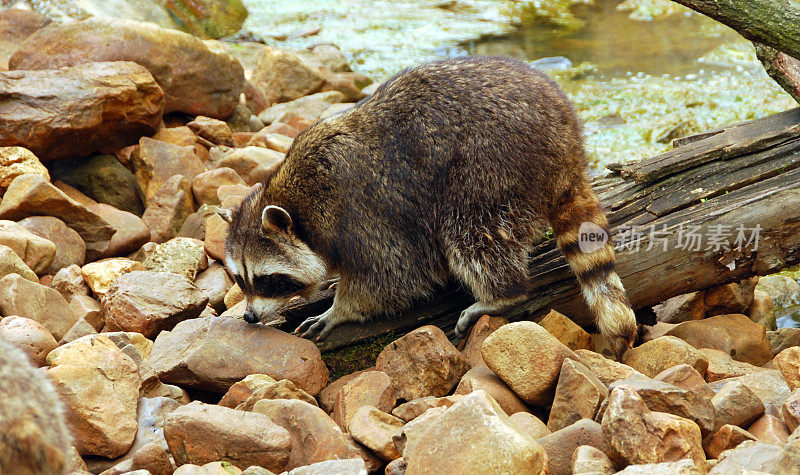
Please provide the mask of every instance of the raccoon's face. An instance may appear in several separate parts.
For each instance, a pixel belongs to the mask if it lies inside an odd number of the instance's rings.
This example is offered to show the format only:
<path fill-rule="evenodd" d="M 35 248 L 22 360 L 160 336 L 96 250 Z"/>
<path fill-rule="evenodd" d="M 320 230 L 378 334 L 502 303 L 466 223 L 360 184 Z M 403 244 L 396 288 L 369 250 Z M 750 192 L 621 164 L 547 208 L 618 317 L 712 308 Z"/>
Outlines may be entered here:
<path fill-rule="evenodd" d="M 233 220 L 226 245 L 226 263 L 247 300 L 247 307 L 244 319 L 250 323 L 272 320 L 298 299 L 308 297 L 327 276 L 327 270 L 323 261 L 303 242 L 293 232 L 292 218 L 283 208 L 276 206 L 265 206 L 259 215 L 252 208 L 254 203 L 243 203 L 243 208 Z"/>

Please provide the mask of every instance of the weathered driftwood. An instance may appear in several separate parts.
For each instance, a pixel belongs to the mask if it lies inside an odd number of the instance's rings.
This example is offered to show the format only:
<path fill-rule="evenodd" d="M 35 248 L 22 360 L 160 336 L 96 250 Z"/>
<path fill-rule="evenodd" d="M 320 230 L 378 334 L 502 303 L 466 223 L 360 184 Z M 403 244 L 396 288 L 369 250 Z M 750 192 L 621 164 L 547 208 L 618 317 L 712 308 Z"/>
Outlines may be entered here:
<path fill-rule="evenodd" d="M 621 175 L 598 178 L 592 183 L 608 213 L 618 248 L 617 267 L 636 313 L 645 313 L 655 304 L 675 295 L 773 272 L 800 261 L 800 108 L 729 127 L 678 142 L 680 148 L 637 163 L 614 167 Z M 513 319 L 535 319 L 553 308 L 567 315 L 580 324 L 591 325 L 591 320 L 574 278 L 552 240 L 542 242 L 532 250 L 530 299 L 506 316 Z M 335 349 L 391 331 L 401 333 L 425 324 L 439 325 L 452 337 L 452 330 L 461 310 L 473 301 L 470 294 L 454 285 L 444 290 L 432 300 L 392 318 L 380 317 L 363 325 L 349 324 L 336 328 L 320 346 L 325 350 Z M 702 240 L 699 250 L 677 246 L 681 237 L 685 243 L 691 234 L 691 226 L 699 226 Z M 745 238 L 753 237 L 753 228 L 759 227 L 757 251 L 752 243 L 736 248 L 737 227 L 744 226 Z M 728 229 L 730 249 L 709 245 L 709 237 Z M 291 328 L 308 313 L 298 309 L 285 327 Z M 634 249 L 636 232 L 642 233 L 638 251 Z M 326 302 L 315 301 L 315 312 Z"/>
<path fill-rule="evenodd" d="M 768 74 L 788 93 L 800 104 L 800 60 L 766 45 L 753 42 L 757 56 L 763 65 Z M 800 35 L 800 25 L 795 34 Z"/>

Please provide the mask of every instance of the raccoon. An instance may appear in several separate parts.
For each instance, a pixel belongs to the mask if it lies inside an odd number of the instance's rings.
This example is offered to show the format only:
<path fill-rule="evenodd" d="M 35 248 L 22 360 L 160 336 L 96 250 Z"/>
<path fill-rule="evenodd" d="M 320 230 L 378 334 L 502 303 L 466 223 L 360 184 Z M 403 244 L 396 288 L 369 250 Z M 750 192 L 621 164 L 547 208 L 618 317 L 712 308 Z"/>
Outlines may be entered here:
<path fill-rule="evenodd" d="M 69 452 L 71 445 L 71 437 L 66 425 L 63 407 L 52 384 L 45 375 L 33 366 L 24 352 L 0 338 L 0 431 L 0 474 L 65 474 L 69 467 Z"/>
<path fill-rule="evenodd" d="M 297 137 L 279 168 L 233 212 L 226 244 L 226 263 L 248 299 L 245 320 L 254 323 L 283 311 L 292 298 L 309 295 L 330 273 L 340 276 L 332 308 L 303 322 L 295 332 L 309 338 L 324 339 L 335 326 L 348 321 L 364 321 L 376 315 L 397 313 L 418 299 L 428 297 L 452 275 L 471 290 L 477 302 L 463 310 L 455 331 L 461 338 L 482 314 L 498 315 L 527 298 L 529 252 L 551 225 L 559 246 L 576 276 L 599 329 L 618 355 L 631 346 L 637 331 L 635 317 L 614 266 L 614 247 L 610 239 L 589 252 L 581 250 L 578 231 L 584 222 L 610 237 L 606 217 L 585 175 L 586 162 L 580 122 L 569 100 L 551 79 L 521 62 L 509 59 L 480 57 L 438 61 L 402 71 L 353 108 L 317 122 Z"/>

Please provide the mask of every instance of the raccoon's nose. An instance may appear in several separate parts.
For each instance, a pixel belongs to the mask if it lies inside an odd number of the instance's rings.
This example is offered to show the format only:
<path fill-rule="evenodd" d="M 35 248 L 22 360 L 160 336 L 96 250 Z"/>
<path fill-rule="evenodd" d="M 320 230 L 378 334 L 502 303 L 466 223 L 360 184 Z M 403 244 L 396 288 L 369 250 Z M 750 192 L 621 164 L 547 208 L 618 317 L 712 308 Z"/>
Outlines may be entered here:
<path fill-rule="evenodd" d="M 252 311 L 248 310 L 247 310 L 244 315 L 243 317 L 246 322 L 249 323 L 253 324 L 258 322 L 258 317 Z"/>

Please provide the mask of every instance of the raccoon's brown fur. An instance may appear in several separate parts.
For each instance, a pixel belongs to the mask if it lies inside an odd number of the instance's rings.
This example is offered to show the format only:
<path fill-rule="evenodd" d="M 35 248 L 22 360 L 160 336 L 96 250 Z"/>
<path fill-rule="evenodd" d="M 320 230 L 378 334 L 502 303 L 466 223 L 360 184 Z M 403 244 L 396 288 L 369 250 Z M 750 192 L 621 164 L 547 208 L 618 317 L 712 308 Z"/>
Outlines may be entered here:
<path fill-rule="evenodd" d="M 43 373 L 33 366 L 24 352 L 0 338 L 0 474 L 64 474 L 68 468 L 68 456 L 71 443 L 71 438 L 65 422 L 63 407 L 52 384 Z"/>
<path fill-rule="evenodd" d="M 462 336 L 482 313 L 497 314 L 524 299 L 528 288 L 528 252 L 551 223 L 558 242 L 579 281 L 599 327 L 620 355 L 633 341 L 636 331 L 635 319 L 615 270 L 612 242 L 591 253 L 582 253 L 578 245 L 578 227 L 586 220 L 606 230 L 607 220 L 586 178 L 581 125 L 568 99 L 548 77 L 518 61 L 498 58 L 464 58 L 426 64 L 399 73 L 350 110 L 320 121 L 298 136 L 278 171 L 235 212 L 228 240 L 228 261 L 242 274 L 240 262 L 257 267 L 263 258 L 289 263 L 284 268 L 302 267 L 303 259 L 295 259 L 293 249 L 306 246 L 340 277 L 333 309 L 299 327 L 307 335 L 325 335 L 335 324 L 403 310 L 415 299 L 428 296 L 452 274 L 471 289 L 478 302 L 463 312 L 456 331 Z M 245 276 L 239 280 L 249 298 L 258 292 Z M 298 279 L 308 290 L 314 282 Z"/>

